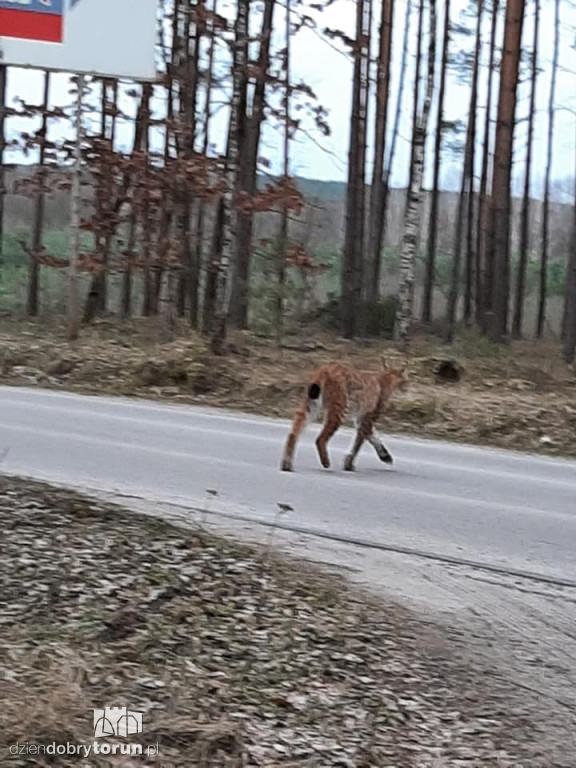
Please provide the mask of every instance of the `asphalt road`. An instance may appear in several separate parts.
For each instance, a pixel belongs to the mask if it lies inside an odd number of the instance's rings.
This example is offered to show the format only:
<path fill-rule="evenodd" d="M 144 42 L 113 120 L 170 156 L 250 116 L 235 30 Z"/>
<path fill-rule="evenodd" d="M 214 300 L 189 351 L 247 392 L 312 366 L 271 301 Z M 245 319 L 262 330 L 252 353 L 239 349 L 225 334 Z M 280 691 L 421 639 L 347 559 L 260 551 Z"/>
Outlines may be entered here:
<path fill-rule="evenodd" d="M 71 485 L 193 507 L 208 505 L 210 511 L 301 528 L 392 548 L 413 550 L 432 557 L 453 558 L 576 583 L 576 463 L 430 441 L 383 436 L 396 461 L 392 468 L 381 465 L 370 446 L 363 447 L 354 475 L 340 470 L 352 433 L 345 429 L 331 442 L 332 470 L 320 469 L 313 443 L 319 426 L 311 425 L 298 447 L 294 474 L 279 472 L 279 462 L 288 427 L 287 422 L 211 410 L 122 399 L 88 397 L 36 389 L 0 388 L 0 455 L 6 451 L 2 470 Z M 277 503 L 289 504 L 293 510 L 277 518 Z M 219 496 L 207 498 L 206 489 L 216 490 Z"/>

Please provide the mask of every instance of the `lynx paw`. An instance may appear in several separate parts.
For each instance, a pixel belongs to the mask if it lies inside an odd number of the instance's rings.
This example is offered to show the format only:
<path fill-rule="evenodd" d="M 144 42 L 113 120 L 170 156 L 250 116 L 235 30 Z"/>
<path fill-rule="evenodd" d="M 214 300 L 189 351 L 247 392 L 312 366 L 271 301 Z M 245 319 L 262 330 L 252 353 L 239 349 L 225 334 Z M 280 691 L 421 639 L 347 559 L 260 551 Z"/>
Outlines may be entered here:
<path fill-rule="evenodd" d="M 383 448 L 378 451 L 378 455 L 381 461 L 388 464 L 393 464 L 393 458 L 391 454 L 386 449 L 382 447 Z"/>
<path fill-rule="evenodd" d="M 284 459 L 281 466 L 281 471 L 288 472 L 293 472 L 293 466 L 291 461 L 287 459 Z"/>
<path fill-rule="evenodd" d="M 351 472 L 355 471 L 354 463 L 354 460 L 352 456 L 348 455 L 345 459 L 343 467 L 344 471 Z"/>

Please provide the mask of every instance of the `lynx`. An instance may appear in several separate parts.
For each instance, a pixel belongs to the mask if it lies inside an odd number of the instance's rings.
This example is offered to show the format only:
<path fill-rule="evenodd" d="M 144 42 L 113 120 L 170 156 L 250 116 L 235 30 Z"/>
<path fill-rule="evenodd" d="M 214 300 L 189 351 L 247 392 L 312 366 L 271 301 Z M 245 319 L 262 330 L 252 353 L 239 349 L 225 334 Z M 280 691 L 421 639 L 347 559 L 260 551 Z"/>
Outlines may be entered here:
<path fill-rule="evenodd" d="M 356 436 L 344 463 L 344 471 L 354 471 L 356 458 L 364 442 L 368 441 L 375 450 L 381 461 L 389 464 L 393 463 L 393 458 L 376 433 L 375 426 L 387 402 L 395 390 L 405 390 L 408 384 L 405 368 L 392 370 L 386 368 L 381 372 L 360 371 L 340 363 L 329 363 L 316 370 L 309 381 L 306 393 L 294 416 L 292 427 L 287 439 L 281 467 L 282 471 L 293 471 L 293 461 L 296 444 L 309 419 L 324 412 L 324 425 L 316 441 L 316 445 L 321 463 L 324 468 L 330 468 L 330 461 L 327 449 L 328 442 L 341 426 L 348 415 L 356 426 Z"/>

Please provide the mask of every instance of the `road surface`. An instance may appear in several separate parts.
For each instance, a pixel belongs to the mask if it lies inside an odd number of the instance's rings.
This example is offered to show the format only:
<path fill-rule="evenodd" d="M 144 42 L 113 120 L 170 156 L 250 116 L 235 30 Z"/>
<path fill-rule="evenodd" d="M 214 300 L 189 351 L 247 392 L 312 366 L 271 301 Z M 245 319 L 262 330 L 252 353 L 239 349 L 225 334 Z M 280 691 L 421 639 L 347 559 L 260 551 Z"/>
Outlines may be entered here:
<path fill-rule="evenodd" d="M 288 504 L 293 510 L 277 520 L 285 526 L 436 558 L 480 564 L 505 572 L 520 573 L 576 586 L 576 463 L 437 442 L 396 437 L 384 439 L 396 460 L 393 468 L 381 464 L 370 446 L 365 446 L 358 459 L 356 473 L 344 473 L 340 467 L 353 433 L 345 429 L 331 441 L 332 471 L 320 469 L 313 442 L 319 427 L 311 425 L 297 449 L 294 474 L 280 473 L 279 462 L 288 427 L 287 422 L 211 410 L 124 399 L 100 398 L 33 389 L 0 388 L 0 455 L 8 450 L 1 467 L 6 471 L 77 486 L 193 507 L 209 504 L 211 509 L 260 521 L 276 521 L 278 503 Z M 219 495 L 207 502 L 206 489 L 216 490 Z"/>
<path fill-rule="evenodd" d="M 558 745 L 570 755 L 576 719 L 576 579 L 576 463 L 408 438 L 384 438 L 396 461 L 393 467 L 382 466 L 368 445 L 359 456 L 356 474 L 344 473 L 340 468 L 352 434 L 345 429 L 330 444 L 334 470 L 320 469 L 313 443 L 318 427 L 312 425 L 298 448 L 294 474 L 278 471 L 288 423 L 213 410 L 122 399 L 88 397 L 37 389 L 0 388 L 0 455 L 4 471 L 73 486 L 184 526 L 201 524 L 240 538 L 265 542 L 298 557 L 337 566 L 362 585 L 417 612 L 450 643 L 450 657 L 483 667 L 483 674 L 502 680 L 513 701 L 522 701 L 542 725 L 550 750 Z M 292 508 L 280 517 L 278 503 Z M 277 523 L 284 530 L 271 533 Z"/>

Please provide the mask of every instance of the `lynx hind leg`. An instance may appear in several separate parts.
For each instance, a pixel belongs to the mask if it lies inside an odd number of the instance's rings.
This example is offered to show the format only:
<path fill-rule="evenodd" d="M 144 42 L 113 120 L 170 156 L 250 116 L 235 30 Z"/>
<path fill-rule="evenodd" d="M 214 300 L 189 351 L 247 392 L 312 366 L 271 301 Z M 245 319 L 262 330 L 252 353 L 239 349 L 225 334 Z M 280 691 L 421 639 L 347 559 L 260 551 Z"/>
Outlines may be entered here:
<path fill-rule="evenodd" d="M 287 438 L 281 464 L 281 471 L 292 472 L 295 449 L 299 437 L 305 429 L 307 420 L 307 413 L 306 404 L 304 404 L 296 411 L 290 432 Z"/>
<path fill-rule="evenodd" d="M 371 434 L 368 438 L 368 440 L 375 450 L 380 460 L 385 463 L 389 464 L 393 464 L 393 457 L 385 446 L 380 439 L 376 432 L 373 429 Z"/>
<path fill-rule="evenodd" d="M 322 466 L 327 469 L 330 468 L 330 461 L 327 449 L 328 442 L 338 430 L 342 422 L 342 418 L 336 414 L 327 414 L 324 425 L 316 441 L 316 446 Z"/>
<path fill-rule="evenodd" d="M 287 472 L 293 472 L 293 459 L 295 446 L 296 442 L 296 438 L 294 434 L 290 433 L 287 439 L 286 444 L 285 450 L 283 456 L 281 466 L 281 470 Z"/>

